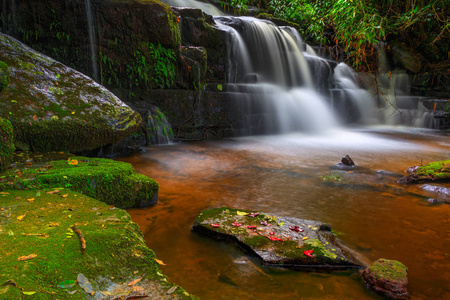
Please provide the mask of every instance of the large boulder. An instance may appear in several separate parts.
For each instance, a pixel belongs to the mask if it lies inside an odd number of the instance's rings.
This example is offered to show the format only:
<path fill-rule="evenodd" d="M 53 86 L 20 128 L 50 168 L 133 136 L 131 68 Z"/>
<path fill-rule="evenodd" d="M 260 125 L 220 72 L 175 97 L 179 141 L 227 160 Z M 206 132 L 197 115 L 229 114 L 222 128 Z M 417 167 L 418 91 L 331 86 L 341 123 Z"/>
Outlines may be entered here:
<path fill-rule="evenodd" d="M 205 234 L 217 239 L 231 241 L 250 253 L 261 259 L 264 264 L 271 266 L 285 267 L 303 270 L 338 270 L 352 268 L 361 268 L 367 265 L 364 258 L 346 247 L 334 236 L 329 225 L 320 222 L 289 217 L 276 216 L 258 212 L 253 212 L 223 207 L 204 210 L 197 218 L 193 227 L 194 231 Z"/>
<path fill-rule="evenodd" d="M 0 172 L 7 168 L 12 158 L 15 149 L 13 141 L 13 129 L 11 124 L 7 119 L 0 118 Z"/>
<path fill-rule="evenodd" d="M 0 116 L 9 119 L 14 127 L 15 141 L 18 148 L 39 151 L 69 151 L 73 152 L 96 149 L 104 145 L 117 143 L 137 130 L 140 126 L 142 121 L 140 115 L 134 111 L 109 91 L 86 76 L 30 48 L 13 38 L 0 33 L 0 60 L 5 62 L 8 66 L 10 77 L 10 83 L 0 94 Z"/>
<path fill-rule="evenodd" d="M 381 258 L 374 262 L 361 273 L 367 285 L 376 292 L 393 299 L 404 299 L 408 298 L 409 294 L 407 290 L 408 282 L 408 271 L 405 265 L 400 262 L 393 260 L 389 260 Z"/>

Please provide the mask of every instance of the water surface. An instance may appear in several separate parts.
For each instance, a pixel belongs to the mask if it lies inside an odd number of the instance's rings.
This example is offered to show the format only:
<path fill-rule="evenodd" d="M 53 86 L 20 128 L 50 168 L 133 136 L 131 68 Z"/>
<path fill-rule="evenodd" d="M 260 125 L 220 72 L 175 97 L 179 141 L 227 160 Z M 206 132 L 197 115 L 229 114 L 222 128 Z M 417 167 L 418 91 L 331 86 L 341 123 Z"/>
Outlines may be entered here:
<path fill-rule="evenodd" d="M 332 228 L 347 245 L 363 254 L 370 262 L 380 258 L 397 259 L 409 268 L 409 290 L 413 299 L 450 299 L 450 259 L 448 249 L 450 245 L 450 205 L 429 203 L 425 197 L 413 193 L 416 189 L 397 184 L 398 175 L 404 175 L 407 167 L 437 160 L 448 159 L 450 154 L 450 139 L 448 135 L 431 131 L 404 129 L 373 128 L 369 130 L 335 131 L 319 136 L 297 134 L 239 138 L 221 141 L 150 147 L 143 152 L 120 160 L 132 163 L 137 172 L 150 176 L 160 183 L 159 204 L 150 208 L 128 210 L 133 220 L 140 225 L 148 245 L 168 266 L 160 266 L 170 280 L 201 299 L 382 299 L 365 287 L 358 273 L 353 271 L 328 273 L 296 272 L 288 270 L 267 268 L 235 247 L 191 232 L 191 227 L 197 215 L 205 208 L 224 206 L 321 221 L 331 224 Z M 349 172 L 336 172 L 329 169 L 346 154 L 350 155 L 358 166 L 357 170 Z M 375 174 L 380 170 L 387 171 L 387 175 Z"/>

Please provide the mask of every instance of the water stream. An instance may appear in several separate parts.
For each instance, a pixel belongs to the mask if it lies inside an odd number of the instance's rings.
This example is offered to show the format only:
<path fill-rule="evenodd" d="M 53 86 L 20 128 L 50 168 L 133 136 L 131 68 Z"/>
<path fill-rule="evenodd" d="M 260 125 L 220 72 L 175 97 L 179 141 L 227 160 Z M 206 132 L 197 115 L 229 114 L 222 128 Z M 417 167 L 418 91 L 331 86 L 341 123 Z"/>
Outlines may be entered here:
<path fill-rule="evenodd" d="M 128 210 L 133 220 L 139 224 L 144 233 L 146 242 L 167 265 L 160 267 L 170 280 L 180 285 L 201 299 L 382 299 L 365 288 L 358 272 L 315 273 L 266 268 L 233 246 L 192 233 L 190 229 L 197 215 L 205 208 L 227 206 L 327 222 L 345 243 L 372 261 L 379 258 L 398 259 L 409 268 L 409 289 L 413 299 L 448 299 L 450 295 L 450 266 L 448 253 L 450 220 L 450 206 L 446 204 L 432 204 L 427 201 L 428 197 L 418 195 L 415 188 L 397 184 L 398 177 L 392 174 L 404 175 L 406 168 L 412 165 L 449 158 L 450 138 L 437 132 L 407 129 L 376 128 L 351 131 L 337 130 L 324 135 L 313 135 L 297 133 L 273 136 L 244 137 L 226 141 L 171 145 L 147 148 L 145 152 L 121 159 L 133 164 L 136 171 L 156 179 L 160 185 L 159 202 L 155 207 Z M 345 154 L 349 154 L 360 168 L 352 172 L 332 171 L 330 167 L 337 163 Z M 327 175 L 340 176 L 340 181 L 323 181 Z"/>

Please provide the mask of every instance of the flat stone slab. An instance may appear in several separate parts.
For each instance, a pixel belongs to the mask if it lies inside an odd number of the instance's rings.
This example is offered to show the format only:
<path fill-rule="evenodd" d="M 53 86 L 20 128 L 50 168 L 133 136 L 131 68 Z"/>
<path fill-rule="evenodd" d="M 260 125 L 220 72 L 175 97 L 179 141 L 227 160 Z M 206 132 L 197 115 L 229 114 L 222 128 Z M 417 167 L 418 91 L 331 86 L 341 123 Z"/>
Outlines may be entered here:
<path fill-rule="evenodd" d="M 219 240 L 226 240 L 236 244 L 247 252 L 260 258 L 265 265 L 305 270 L 334 270 L 366 267 L 367 263 L 364 258 L 342 244 L 332 232 L 330 226 L 321 222 L 290 217 L 275 216 L 265 213 L 222 207 L 204 210 L 197 218 L 192 230 L 199 233 L 204 234 Z"/>

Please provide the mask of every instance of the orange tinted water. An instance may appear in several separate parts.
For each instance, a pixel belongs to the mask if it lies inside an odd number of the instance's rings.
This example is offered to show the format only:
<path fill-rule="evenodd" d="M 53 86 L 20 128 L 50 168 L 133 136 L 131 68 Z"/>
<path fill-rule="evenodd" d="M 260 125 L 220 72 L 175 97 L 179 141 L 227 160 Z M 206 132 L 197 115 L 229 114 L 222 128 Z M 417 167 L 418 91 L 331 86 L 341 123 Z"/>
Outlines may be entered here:
<path fill-rule="evenodd" d="M 246 255 L 234 246 L 212 240 L 191 232 L 191 227 L 197 215 L 205 208 L 225 206 L 322 221 L 331 224 L 332 228 L 347 245 L 361 253 L 371 261 L 381 258 L 395 259 L 404 263 L 409 269 L 409 290 L 413 299 L 450 299 L 450 236 L 450 204 L 429 204 L 427 198 L 411 193 L 415 189 L 396 184 L 396 178 L 374 174 L 378 169 L 401 174 L 411 165 L 450 158 L 450 138 L 446 136 L 404 131 L 379 131 L 375 132 L 337 132 L 331 136 L 319 137 L 295 135 L 276 137 L 242 138 L 234 140 L 150 147 L 143 152 L 120 160 L 132 163 L 138 172 L 156 179 L 160 183 L 159 200 L 157 206 L 141 209 L 129 209 L 132 219 L 140 225 L 148 245 L 168 265 L 160 267 L 170 280 L 201 299 L 382 299 L 366 289 L 358 273 L 353 271 L 328 273 L 298 272 L 264 267 L 255 259 L 245 260 Z M 344 154 L 349 154 L 361 169 L 353 172 L 330 172 L 330 166 L 338 162 Z M 341 181 L 323 179 L 326 175 L 339 176 Z"/>

